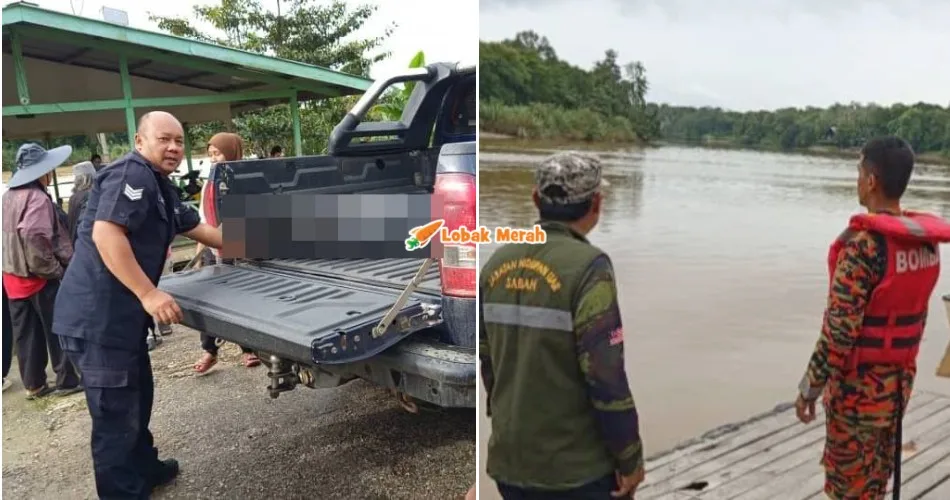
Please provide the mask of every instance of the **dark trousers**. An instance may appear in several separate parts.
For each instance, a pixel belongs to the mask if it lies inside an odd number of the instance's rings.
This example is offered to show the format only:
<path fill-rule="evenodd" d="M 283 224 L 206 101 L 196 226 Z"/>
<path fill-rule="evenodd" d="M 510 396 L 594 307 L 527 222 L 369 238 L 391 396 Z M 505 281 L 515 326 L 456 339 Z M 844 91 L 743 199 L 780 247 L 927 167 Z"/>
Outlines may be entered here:
<path fill-rule="evenodd" d="M 44 387 L 47 383 L 46 363 L 51 363 L 56 374 L 56 388 L 69 388 L 76 387 L 80 381 L 75 367 L 62 352 L 59 344 L 51 330 L 54 304 L 59 285 L 58 281 L 51 280 L 38 292 L 27 299 L 9 299 L 10 317 L 17 349 L 18 366 L 24 387 L 31 392 Z"/>
<path fill-rule="evenodd" d="M 215 342 L 216 342 L 216 337 L 211 336 L 204 333 L 200 335 L 202 349 L 211 354 L 217 356 L 218 351 L 218 347 Z M 240 346 L 243 353 L 249 353 L 253 352 L 252 350 L 243 346 Z"/>
<path fill-rule="evenodd" d="M 614 475 L 612 474 L 570 490 L 542 490 L 521 488 L 497 482 L 497 487 L 504 500 L 605 500 L 612 499 L 610 492 L 616 490 L 618 486 Z"/>
<path fill-rule="evenodd" d="M 91 445 L 97 492 L 100 499 L 148 499 L 150 494 L 153 476 L 161 465 L 149 427 L 154 397 L 154 381 L 150 359 L 143 335 L 142 349 L 132 352 L 100 345 L 69 337 L 60 337 L 63 350 L 82 371 L 87 404 L 92 422 Z"/>
<path fill-rule="evenodd" d="M 2 377 L 5 379 L 8 375 L 11 367 L 12 361 L 13 326 L 9 306 L 9 300 L 4 287 L 0 286 L 2 290 L 3 314 L 2 321 Z"/>

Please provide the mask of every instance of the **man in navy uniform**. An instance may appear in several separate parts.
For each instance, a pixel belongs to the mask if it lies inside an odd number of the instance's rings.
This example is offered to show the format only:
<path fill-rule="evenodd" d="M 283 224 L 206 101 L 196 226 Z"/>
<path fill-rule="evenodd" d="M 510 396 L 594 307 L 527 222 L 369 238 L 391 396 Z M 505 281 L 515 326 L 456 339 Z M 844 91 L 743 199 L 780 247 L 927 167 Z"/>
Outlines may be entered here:
<path fill-rule="evenodd" d="M 92 424 L 92 451 L 97 489 L 100 499 L 148 498 L 153 488 L 171 481 L 180 469 L 174 459 L 160 461 L 149 429 L 154 393 L 154 381 L 145 337 L 154 319 L 169 324 L 181 322 L 182 312 L 172 297 L 157 288 L 169 247 L 177 233 L 216 249 L 222 246 L 221 230 L 202 223 L 196 211 L 182 204 L 167 176 L 178 168 L 184 154 L 184 134 L 182 124 L 170 113 L 157 111 L 142 115 L 135 137 L 135 150 L 98 173 L 78 228 L 74 254 L 59 291 L 53 327 L 65 352 L 81 371 Z"/>

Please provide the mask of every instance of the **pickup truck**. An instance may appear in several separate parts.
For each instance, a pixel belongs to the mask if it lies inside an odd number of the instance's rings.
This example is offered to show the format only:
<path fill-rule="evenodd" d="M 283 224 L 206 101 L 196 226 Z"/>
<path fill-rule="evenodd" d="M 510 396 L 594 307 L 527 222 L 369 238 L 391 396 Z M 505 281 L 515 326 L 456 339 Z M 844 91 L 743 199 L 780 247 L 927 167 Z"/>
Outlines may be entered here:
<path fill-rule="evenodd" d="M 268 368 L 268 394 L 273 398 L 300 385 L 316 389 L 335 387 L 359 378 L 391 390 L 404 409 L 415 413 L 421 408 L 475 408 L 476 391 L 475 335 L 476 299 L 476 247 L 444 243 L 442 258 L 342 259 L 230 259 L 213 266 L 163 276 L 159 287 L 174 297 L 183 311 L 183 325 L 253 349 Z M 476 227 L 476 67 L 450 63 L 435 63 L 375 81 L 331 132 L 327 155 L 244 160 L 215 164 L 204 187 L 202 209 L 209 224 L 218 225 L 222 200 L 229 195 L 424 193 L 440 195 L 446 228 Z M 367 113 L 389 86 L 409 81 L 416 82 L 399 121 L 365 122 Z"/>

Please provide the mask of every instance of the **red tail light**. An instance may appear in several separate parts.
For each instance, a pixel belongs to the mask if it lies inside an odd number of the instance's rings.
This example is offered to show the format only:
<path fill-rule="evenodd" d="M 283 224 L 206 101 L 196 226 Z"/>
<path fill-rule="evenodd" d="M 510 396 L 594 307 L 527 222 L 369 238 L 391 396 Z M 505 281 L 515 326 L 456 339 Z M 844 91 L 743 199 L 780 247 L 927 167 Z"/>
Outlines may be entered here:
<path fill-rule="evenodd" d="M 436 175 L 434 193 L 443 197 L 443 217 L 449 231 L 463 226 L 470 230 L 476 230 L 476 193 L 475 176 L 462 173 L 446 173 Z M 444 244 L 444 254 L 440 264 L 442 291 L 444 295 L 456 297 L 476 297 L 476 246 L 471 244 Z"/>
<path fill-rule="evenodd" d="M 213 227 L 217 227 L 218 223 L 213 185 L 212 179 L 213 179 L 214 168 L 213 166 L 208 178 L 203 186 L 200 202 L 200 209 L 205 218 L 205 222 Z"/>

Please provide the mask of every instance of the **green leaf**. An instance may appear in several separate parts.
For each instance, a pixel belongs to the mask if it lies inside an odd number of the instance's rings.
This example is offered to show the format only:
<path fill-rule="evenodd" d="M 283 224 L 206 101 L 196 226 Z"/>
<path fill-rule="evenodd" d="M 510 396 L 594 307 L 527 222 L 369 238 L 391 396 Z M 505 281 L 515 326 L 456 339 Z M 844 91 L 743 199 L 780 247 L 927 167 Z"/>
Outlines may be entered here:
<path fill-rule="evenodd" d="M 410 69 L 415 69 L 420 68 L 425 66 L 425 57 L 424 52 L 421 50 L 416 53 L 416 54 L 411 60 L 409 66 Z M 406 82 L 404 86 L 403 92 L 405 100 L 407 101 L 413 90 L 416 82 Z"/>

